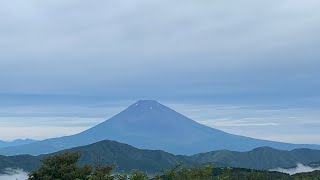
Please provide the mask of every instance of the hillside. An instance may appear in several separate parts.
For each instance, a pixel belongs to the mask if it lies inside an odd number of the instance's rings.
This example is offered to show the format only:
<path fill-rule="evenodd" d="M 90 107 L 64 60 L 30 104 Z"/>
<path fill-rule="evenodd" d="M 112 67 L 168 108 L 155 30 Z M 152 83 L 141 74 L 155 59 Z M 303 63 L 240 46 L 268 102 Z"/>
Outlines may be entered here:
<path fill-rule="evenodd" d="M 133 169 L 141 169 L 145 171 L 152 172 L 160 171 L 163 168 L 170 168 L 180 163 L 186 164 L 190 164 L 192 163 L 188 157 L 184 156 L 176 156 L 172 154 L 159 150 L 146 150 L 138 149 L 132 146 L 125 144 L 120 143 L 113 141 L 104 140 L 100 142 L 89 145 L 70 149 L 64 151 L 73 152 L 81 152 L 81 157 L 79 163 L 80 165 L 89 164 L 93 165 L 100 161 L 104 165 L 116 164 L 115 170 L 119 170 L 130 171 Z"/>
<path fill-rule="evenodd" d="M 100 162 L 104 165 L 116 164 L 115 171 L 129 171 L 132 169 L 139 169 L 151 173 L 170 168 L 180 163 L 187 165 L 213 163 L 217 166 L 234 167 L 247 168 L 265 170 L 272 169 L 280 167 L 285 168 L 294 166 L 298 163 L 311 164 L 309 163 L 320 161 L 320 150 L 302 149 L 298 149 L 291 151 L 286 151 L 278 150 L 267 147 L 258 148 L 247 152 L 241 152 L 222 150 L 198 154 L 191 156 L 185 156 L 175 155 L 159 150 L 146 150 L 138 149 L 132 146 L 114 141 L 106 140 L 100 142 L 85 146 L 78 147 L 62 151 L 75 152 L 80 152 L 82 155 L 78 164 L 82 165 L 86 164 L 95 165 Z M 9 167 L 20 168 L 30 171 L 38 167 L 42 158 L 56 154 L 56 153 L 37 156 L 24 155 L 14 156 L 0 156 L 0 170 L 2 170 Z"/>
<path fill-rule="evenodd" d="M 30 171 L 35 169 L 38 168 L 41 163 L 41 157 L 39 156 L 24 155 L 10 156 L 4 156 L 0 155 L 0 174 L 2 174 L 6 168 L 21 169 L 22 169 L 29 172 Z"/>
<path fill-rule="evenodd" d="M 112 164 L 116 165 L 115 170 L 118 171 L 122 170 L 126 171 L 130 171 L 133 169 L 139 169 L 150 172 L 155 172 L 159 171 L 163 168 L 170 168 L 179 163 L 188 164 L 192 163 L 187 156 L 176 156 L 172 154 L 162 151 L 158 150 L 144 150 L 138 149 L 129 145 L 121 143 L 114 141 L 105 140 L 103 141 L 85 146 L 78 147 L 50 154 L 41 155 L 37 156 L 26 155 L 8 156 L 0 156 L 0 171 L 2 171 L 6 168 L 20 168 L 29 171 L 36 169 L 40 164 L 41 159 L 45 157 L 51 156 L 55 154 L 67 151 L 68 152 L 81 152 L 81 157 L 79 161 L 79 165 L 89 164 L 92 165 L 100 164 L 104 165 L 108 165 Z"/>
<path fill-rule="evenodd" d="M 260 147 L 248 152 L 238 152 L 225 150 L 221 151 L 214 151 L 206 153 L 202 153 L 191 156 L 192 161 L 200 163 L 218 162 L 221 166 L 226 166 L 257 169 L 271 169 L 279 167 L 286 168 L 296 166 L 297 163 L 308 164 L 314 162 L 320 161 L 320 150 L 302 149 L 296 149 L 291 151 L 279 150 L 268 147 Z"/>

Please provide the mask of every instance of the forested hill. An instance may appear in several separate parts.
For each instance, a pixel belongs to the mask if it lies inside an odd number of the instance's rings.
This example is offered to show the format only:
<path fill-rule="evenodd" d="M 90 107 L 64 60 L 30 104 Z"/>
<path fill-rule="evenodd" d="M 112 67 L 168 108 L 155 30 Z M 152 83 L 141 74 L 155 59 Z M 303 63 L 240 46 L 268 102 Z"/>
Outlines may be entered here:
<path fill-rule="evenodd" d="M 138 149 L 132 146 L 114 141 L 106 140 L 86 146 L 77 147 L 59 152 L 69 151 L 67 152 L 81 152 L 81 157 L 78 164 L 82 165 L 86 164 L 95 165 L 98 163 L 105 165 L 115 164 L 115 171 L 130 171 L 133 169 L 137 169 L 152 173 L 160 171 L 162 169 L 168 169 L 180 163 L 187 165 L 213 163 L 217 166 L 237 167 L 246 168 L 265 170 L 281 167 L 283 168 L 292 167 L 299 163 L 307 164 L 320 161 L 320 150 L 300 149 L 289 151 L 278 150 L 267 147 L 262 147 L 246 152 L 241 152 L 222 150 L 198 154 L 191 156 L 185 156 L 175 155 L 159 150 L 146 150 Z M 37 156 L 24 155 L 12 156 L 0 156 L 0 169 L 3 170 L 8 167 L 19 168 L 29 171 L 36 169 L 40 164 L 40 160 L 45 157 L 60 153 L 56 153 Z"/>
<path fill-rule="evenodd" d="M 35 156 L 28 155 L 6 156 L 0 156 L 0 170 L 2 171 L 6 168 L 20 168 L 29 171 L 36 169 L 41 163 L 41 159 L 50 156 L 63 152 L 81 152 L 81 157 L 79 161 L 80 165 L 88 164 L 93 165 L 99 164 L 106 165 L 115 164 L 115 171 L 130 171 L 133 169 L 138 169 L 143 170 L 149 172 L 154 172 L 159 171 L 164 168 L 170 168 L 180 163 L 187 164 L 192 164 L 191 159 L 186 156 L 177 156 L 163 151 L 157 150 L 146 150 L 138 149 L 132 146 L 114 141 L 106 140 L 92 144 L 78 147 L 50 154 Z"/>
<path fill-rule="evenodd" d="M 264 170 L 271 169 L 279 167 L 287 168 L 288 167 L 294 167 L 298 163 L 307 164 L 320 161 L 320 150 L 304 149 L 296 149 L 291 151 L 279 150 L 268 147 L 262 147 L 246 152 L 240 152 L 224 150 L 208 152 L 206 153 L 202 153 L 191 156 L 191 160 L 198 163 L 203 163 L 216 162 L 222 166 L 226 166 L 246 168 L 259 169 Z"/>

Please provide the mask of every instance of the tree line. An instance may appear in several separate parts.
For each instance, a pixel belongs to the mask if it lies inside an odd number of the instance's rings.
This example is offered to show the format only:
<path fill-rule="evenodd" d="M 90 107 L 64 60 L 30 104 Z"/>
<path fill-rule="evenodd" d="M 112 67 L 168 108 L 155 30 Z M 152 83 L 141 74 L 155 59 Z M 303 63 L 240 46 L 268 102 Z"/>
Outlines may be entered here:
<path fill-rule="evenodd" d="M 260 171 L 248 169 L 236 168 L 214 168 L 212 164 L 188 167 L 181 164 L 177 165 L 171 169 L 167 170 L 162 170 L 157 174 L 149 175 L 145 172 L 137 170 L 133 170 L 129 173 L 124 172 L 118 173 L 113 173 L 114 165 L 110 165 L 106 166 L 102 165 L 98 162 L 94 167 L 90 165 L 79 166 L 78 163 L 80 157 L 80 153 L 75 153 L 66 152 L 42 159 L 42 164 L 38 169 L 30 173 L 28 179 L 31 180 L 243 180 L 273 180 L 273 179 L 277 180 L 281 179 L 288 180 L 316 180 L 320 179 L 320 171 L 318 171 L 307 173 L 302 173 L 291 176 L 290 175 L 278 172 Z"/>

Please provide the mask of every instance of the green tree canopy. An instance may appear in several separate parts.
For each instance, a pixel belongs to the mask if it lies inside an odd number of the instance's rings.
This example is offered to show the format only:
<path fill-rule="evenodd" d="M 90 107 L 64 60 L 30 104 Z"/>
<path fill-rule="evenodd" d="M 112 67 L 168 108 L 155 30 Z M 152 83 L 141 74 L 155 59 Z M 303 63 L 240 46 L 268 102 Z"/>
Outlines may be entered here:
<path fill-rule="evenodd" d="M 61 153 L 54 156 L 48 157 L 42 160 L 42 165 L 39 169 L 34 171 L 29 174 L 29 180 L 74 180 L 79 179 L 84 180 L 88 179 L 92 171 L 92 170 L 91 166 L 87 166 L 79 167 L 78 168 L 77 163 L 80 157 L 80 153 L 72 153 L 64 152 L 66 153 Z"/>

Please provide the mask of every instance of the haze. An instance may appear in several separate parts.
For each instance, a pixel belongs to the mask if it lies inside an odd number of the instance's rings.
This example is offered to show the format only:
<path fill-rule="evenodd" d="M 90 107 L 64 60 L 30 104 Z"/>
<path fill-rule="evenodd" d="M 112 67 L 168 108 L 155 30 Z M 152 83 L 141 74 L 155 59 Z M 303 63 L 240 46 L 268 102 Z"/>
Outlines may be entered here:
<path fill-rule="evenodd" d="M 169 106 L 199 122 L 232 133 L 266 139 L 297 143 L 320 144 L 320 112 L 320 86 L 319 57 L 320 37 L 318 33 L 320 29 L 320 2 L 316 0 L 274 0 L 259 2 L 251 0 L 237 1 L 146 1 L 111 1 L 81 2 L 73 0 L 67 1 L 12 1 L 0 1 L 0 134 L 1 140 L 10 140 L 18 138 L 30 138 L 41 139 L 76 133 L 93 126 L 108 118 L 139 99 L 155 99 Z"/>

